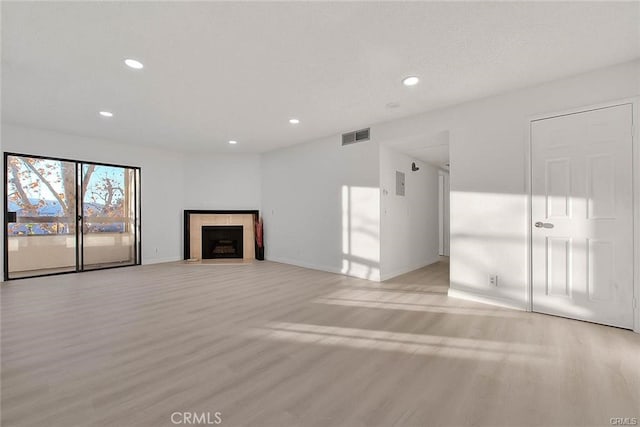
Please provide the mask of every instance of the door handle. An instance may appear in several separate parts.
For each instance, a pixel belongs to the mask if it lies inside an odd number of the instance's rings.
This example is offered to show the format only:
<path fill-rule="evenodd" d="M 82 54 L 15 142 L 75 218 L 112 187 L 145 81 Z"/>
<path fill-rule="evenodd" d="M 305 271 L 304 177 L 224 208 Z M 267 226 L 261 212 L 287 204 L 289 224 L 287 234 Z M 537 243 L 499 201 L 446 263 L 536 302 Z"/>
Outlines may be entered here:
<path fill-rule="evenodd" d="M 538 222 L 537 222 L 533 225 L 537 228 L 549 228 L 549 229 L 554 227 L 554 225 L 550 223 Z"/>

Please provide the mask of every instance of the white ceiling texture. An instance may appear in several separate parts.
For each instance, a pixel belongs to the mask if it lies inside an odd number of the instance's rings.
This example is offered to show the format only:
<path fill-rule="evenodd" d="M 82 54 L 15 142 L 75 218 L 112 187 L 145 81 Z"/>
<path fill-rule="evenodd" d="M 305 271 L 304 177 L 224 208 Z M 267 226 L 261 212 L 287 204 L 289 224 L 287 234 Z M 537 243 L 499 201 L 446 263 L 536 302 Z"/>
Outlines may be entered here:
<path fill-rule="evenodd" d="M 198 152 L 262 152 L 407 116 L 637 58 L 640 54 L 640 2 L 345 2 L 341 3 L 317 2 L 2 2 L 2 120 L 8 122 L 137 144 Z M 143 70 L 133 70 L 123 65 L 124 58 L 134 58 L 145 64 Z M 404 87 L 400 81 L 410 74 L 422 78 L 418 86 Z M 98 116 L 101 109 L 115 114 L 109 119 Z M 289 118 L 299 118 L 299 125 L 289 124 Z M 239 141 L 233 147 L 226 142 L 231 139 Z"/>

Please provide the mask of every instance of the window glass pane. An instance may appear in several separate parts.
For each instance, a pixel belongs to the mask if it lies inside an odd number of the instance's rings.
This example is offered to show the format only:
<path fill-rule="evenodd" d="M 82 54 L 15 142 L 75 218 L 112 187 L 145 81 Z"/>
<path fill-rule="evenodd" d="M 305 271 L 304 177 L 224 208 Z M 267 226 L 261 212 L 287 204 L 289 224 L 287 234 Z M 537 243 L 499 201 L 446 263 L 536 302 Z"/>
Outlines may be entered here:
<path fill-rule="evenodd" d="M 134 186 L 135 170 L 130 168 L 87 164 L 82 165 L 83 213 L 83 269 L 89 269 L 134 264 L 136 259 L 135 254 L 136 241 L 135 226 L 135 196 L 133 190 Z"/>
<path fill-rule="evenodd" d="M 7 156 L 7 210 L 16 216 L 7 226 L 8 242 L 7 248 L 9 265 L 8 272 L 10 278 L 76 270 L 76 241 L 75 236 L 76 200 L 76 174 L 75 163 L 62 161 L 21 156 Z"/>

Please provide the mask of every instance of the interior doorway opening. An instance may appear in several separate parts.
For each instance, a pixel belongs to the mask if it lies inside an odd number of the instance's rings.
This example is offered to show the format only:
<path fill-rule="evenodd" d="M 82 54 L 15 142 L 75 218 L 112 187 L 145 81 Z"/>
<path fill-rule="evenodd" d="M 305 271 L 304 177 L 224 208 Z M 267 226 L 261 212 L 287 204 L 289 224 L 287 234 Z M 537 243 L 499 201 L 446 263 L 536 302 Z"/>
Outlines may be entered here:
<path fill-rule="evenodd" d="M 450 228 L 449 197 L 450 161 L 449 130 L 442 130 L 437 132 L 406 135 L 400 135 L 386 141 L 381 148 L 382 232 L 384 243 L 381 249 L 385 277 L 394 277 L 389 271 L 394 272 L 394 268 L 389 268 L 392 259 L 397 272 L 412 271 L 408 268 L 419 269 L 429 265 L 443 263 L 438 269 L 440 275 L 448 280 L 450 247 Z M 399 256 L 396 253 L 409 248 Z M 403 265 L 403 260 L 410 260 Z"/>

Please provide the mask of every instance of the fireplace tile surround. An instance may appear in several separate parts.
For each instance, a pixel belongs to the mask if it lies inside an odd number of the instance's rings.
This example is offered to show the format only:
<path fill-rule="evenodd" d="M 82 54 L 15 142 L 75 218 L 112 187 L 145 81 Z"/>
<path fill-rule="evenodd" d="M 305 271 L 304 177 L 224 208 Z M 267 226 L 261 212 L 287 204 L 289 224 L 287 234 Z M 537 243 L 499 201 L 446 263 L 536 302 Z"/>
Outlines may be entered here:
<path fill-rule="evenodd" d="M 259 211 L 255 210 L 184 210 L 184 259 L 202 259 L 202 227 L 213 226 L 243 226 L 243 260 L 249 260 L 255 259 L 255 232 L 254 223 L 259 215 Z"/>

